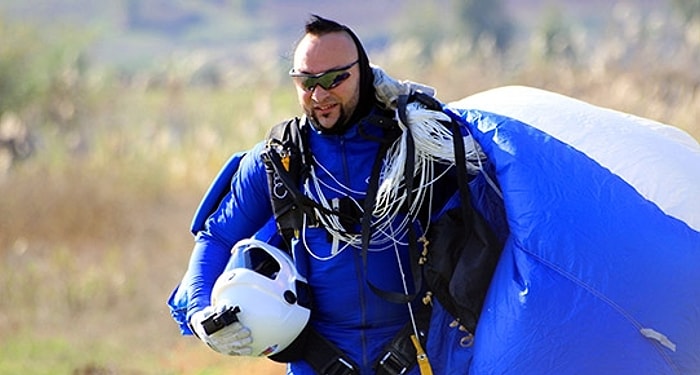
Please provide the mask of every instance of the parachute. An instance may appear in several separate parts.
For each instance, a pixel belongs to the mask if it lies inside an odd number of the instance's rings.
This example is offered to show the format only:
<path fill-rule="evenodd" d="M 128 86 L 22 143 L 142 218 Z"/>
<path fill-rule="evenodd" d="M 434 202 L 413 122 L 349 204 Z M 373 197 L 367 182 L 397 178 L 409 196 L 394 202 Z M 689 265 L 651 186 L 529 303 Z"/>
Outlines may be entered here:
<path fill-rule="evenodd" d="M 468 374 L 700 374 L 700 181 L 700 144 L 682 130 L 643 118 L 585 103 L 559 94 L 528 87 L 510 86 L 482 92 L 444 106 L 449 115 L 461 119 L 490 161 L 505 205 L 508 237 L 487 294 L 474 338 Z M 176 288 L 169 301 L 171 312 L 185 334 L 189 331 L 184 320 L 187 298 L 184 288 Z M 221 199 L 216 193 L 201 205 L 192 224 L 193 232 L 202 225 L 210 208 Z M 215 192 L 228 185 L 241 155 L 235 155 L 229 167 L 223 171 Z M 439 356 L 453 356 L 440 344 L 428 349 L 433 365 L 449 362 Z M 444 373 L 467 373 L 461 364 L 447 365 Z M 447 340 L 431 327 L 430 339 Z M 274 234 L 274 220 L 266 225 Z"/>
<path fill-rule="evenodd" d="M 455 116 L 461 117 L 494 166 L 503 198 L 510 233 L 490 286 L 475 336 L 470 374 L 625 374 L 700 374 L 700 184 L 700 144 L 680 129 L 649 120 L 596 106 L 558 94 L 529 87 L 508 86 L 479 93 L 445 106 Z"/>

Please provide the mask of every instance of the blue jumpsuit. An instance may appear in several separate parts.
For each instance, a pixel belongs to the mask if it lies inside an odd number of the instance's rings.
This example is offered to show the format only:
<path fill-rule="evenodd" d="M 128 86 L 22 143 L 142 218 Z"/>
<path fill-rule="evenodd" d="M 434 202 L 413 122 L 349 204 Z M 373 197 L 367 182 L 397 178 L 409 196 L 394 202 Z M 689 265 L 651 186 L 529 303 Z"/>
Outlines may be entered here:
<path fill-rule="evenodd" d="M 342 251 L 333 254 L 333 243 L 324 228 L 305 228 L 299 241 L 293 242 L 293 250 L 300 273 L 306 277 L 311 287 L 314 306 L 310 322 L 318 332 L 335 344 L 359 365 L 362 374 L 373 374 L 372 366 L 384 347 L 409 320 L 408 306 L 385 301 L 368 288 L 368 281 L 385 291 L 404 292 L 397 253 L 407 279 L 411 279 L 407 241 L 404 234 L 390 241 L 398 245 L 384 248 L 370 248 L 365 269 L 359 249 L 339 245 Z M 183 286 L 188 302 L 186 319 L 209 304 L 212 286 L 227 264 L 232 246 L 239 240 L 253 236 L 271 219 L 272 213 L 265 166 L 261 157 L 265 144 L 261 141 L 240 160 L 240 165 L 231 182 L 231 190 L 207 220 L 204 229 L 197 234 L 193 252 Z M 361 122 L 341 134 L 328 135 L 310 129 L 308 146 L 313 156 L 317 179 L 322 181 L 323 196 L 328 199 L 350 196 L 358 200 L 363 199 L 368 188 L 372 167 L 381 144 L 367 136 L 381 137 L 383 130 L 368 122 Z M 432 315 L 427 350 L 435 374 L 466 374 L 472 355 L 471 348 L 458 344 L 465 333 L 450 325 L 453 319 L 436 302 Z M 288 373 L 298 375 L 315 374 L 310 366 L 302 361 L 289 364 Z M 484 183 L 478 178 L 472 181 L 472 189 L 483 187 Z M 417 366 L 408 373 L 419 374 Z"/>

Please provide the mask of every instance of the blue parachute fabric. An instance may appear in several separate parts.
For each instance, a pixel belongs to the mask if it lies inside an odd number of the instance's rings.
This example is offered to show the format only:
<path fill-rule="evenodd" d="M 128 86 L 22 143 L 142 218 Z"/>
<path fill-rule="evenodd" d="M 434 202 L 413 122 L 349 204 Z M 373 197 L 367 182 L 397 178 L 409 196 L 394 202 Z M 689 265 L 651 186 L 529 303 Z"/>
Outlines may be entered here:
<path fill-rule="evenodd" d="M 502 193 L 510 233 L 487 296 L 475 337 L 471 374 L 700 374 L 700 222 L 696 208 L 700 201 L 700 147 L 690 138 L 656 123 L 651 126 L 644 121 L 540 90 L 519 87 L 498 89 L 480 97 L 449 104 L 448 109 L 465 121 L 469 130 L 493 164 Z"/>
<path fill-rule="evenodd" d="M 189 280 L 189 274 L 186 272 L 181 282 L 173 289 L 167 302 L 171 316 L 178 326 L 182 335 L 191 335 L 193 334 L 189 327 L 187 320 L 187 308 L 189 299 L 187 294 L 186 281 Z"/>
<path fill-rule="evenodd" d="M 219 205 L 225 195 L 229 192 L 232 178 L 235 173 L 238 169 L 241 159 L 245 156 L 245 152 L 237 152 L 229 158 L 212 182 L 196 210 L 191 223 L 190 230 L 193 235 L 203 229 L 206 221 L 210 215 Z"/>

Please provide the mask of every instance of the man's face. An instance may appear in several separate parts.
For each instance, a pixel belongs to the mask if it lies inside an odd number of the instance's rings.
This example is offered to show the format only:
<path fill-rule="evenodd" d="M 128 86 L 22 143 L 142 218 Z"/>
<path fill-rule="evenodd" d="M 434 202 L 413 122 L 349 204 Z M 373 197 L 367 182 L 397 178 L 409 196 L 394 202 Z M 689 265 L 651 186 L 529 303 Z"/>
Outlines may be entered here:
<path fill-rule="evenodd" d="M 322 128 L 329 129 L 337 125 L 341 125 L 348 121 L 357 106 L 359 99 L 359 64 L 354 64 L 346 71 L 350 73 L 348 78 L 331 88 L 326 89 L 320 85 L 316 85 L 309 90 L 295 78 L 295 84 L 299 102 L 306 115 Z M 357 50 L 350 36 L 344 32 L 334 32 L 320 36 L 306 35 L 300 42 L 295 50 L 293 72 L 314 75 L 347 66 L 358 60 Z"/>

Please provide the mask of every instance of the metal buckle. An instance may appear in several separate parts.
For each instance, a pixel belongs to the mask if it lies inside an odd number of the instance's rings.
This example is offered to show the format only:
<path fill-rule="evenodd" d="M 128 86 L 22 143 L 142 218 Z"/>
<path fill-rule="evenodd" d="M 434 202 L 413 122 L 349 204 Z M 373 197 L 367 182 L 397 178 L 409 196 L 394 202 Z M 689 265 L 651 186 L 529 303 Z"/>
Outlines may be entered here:
<path fill-rule="evenodd" d="M 385 371 L 383 373 L 390 375 L 400 375 L 404 374 L 408 370 L 408 366 L 403 359 L 391 351 L 388 351 L 382 358 L 379 362 L 379 366 Z"/>
<path fill-rule="evenodd" d="M 225 310 L 212 315 L 207 318 L 201 323 L 204 330 L 207 335 L 215 333 L 231 324 L 239 321 L 236 314 L 240 312 L 240 307 L 237 306 L 233 307 L 229 307 Z"/>
<path fill-rule="evenodd" d="M 355 368 L 349 363 L 342 358 L 338 357 L 337 359 L 326 367 L 323 372 L 323 375 L 353 375 L 357 374 Z"/>

